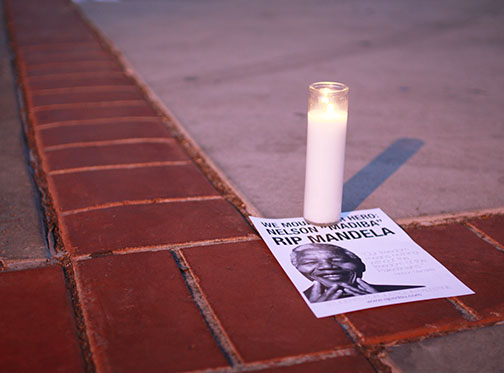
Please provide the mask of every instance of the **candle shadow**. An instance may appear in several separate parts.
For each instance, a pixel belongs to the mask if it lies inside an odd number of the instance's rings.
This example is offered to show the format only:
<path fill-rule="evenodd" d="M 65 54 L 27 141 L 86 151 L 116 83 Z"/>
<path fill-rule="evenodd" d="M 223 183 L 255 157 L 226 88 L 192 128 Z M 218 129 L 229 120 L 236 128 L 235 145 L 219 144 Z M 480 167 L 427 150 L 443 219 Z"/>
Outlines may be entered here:
<path fill-rule="evenodd" d="M 425 144 L 422 140 L 410 138 L 402 138 L 397 140 L 345 183 L 343 187 L 343 192 L 342 211 L 353 211 L 385 181 L 415 154 Z"/>

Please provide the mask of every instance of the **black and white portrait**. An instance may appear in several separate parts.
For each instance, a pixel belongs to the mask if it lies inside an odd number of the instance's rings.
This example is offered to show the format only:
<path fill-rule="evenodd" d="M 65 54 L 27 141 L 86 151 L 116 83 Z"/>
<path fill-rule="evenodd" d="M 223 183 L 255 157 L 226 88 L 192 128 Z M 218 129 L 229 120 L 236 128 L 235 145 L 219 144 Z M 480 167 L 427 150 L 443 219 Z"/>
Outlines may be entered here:
<path fill-rule="evenodd" d="M 363 280 L 363 275 L 366 270 L 366 266 L 360 258 L 352 252 L 344 248 L 330 244 L 311 243 L 298 246 L 292 250 L 290 258 L 292 264 L 297 270 L 314 284 L 303 292 L 310 302 L 321 302 L 369 294 L 393 291 L 414 288 L 423 287 L 416 285 L 384 285 L 370 284 Z"/>

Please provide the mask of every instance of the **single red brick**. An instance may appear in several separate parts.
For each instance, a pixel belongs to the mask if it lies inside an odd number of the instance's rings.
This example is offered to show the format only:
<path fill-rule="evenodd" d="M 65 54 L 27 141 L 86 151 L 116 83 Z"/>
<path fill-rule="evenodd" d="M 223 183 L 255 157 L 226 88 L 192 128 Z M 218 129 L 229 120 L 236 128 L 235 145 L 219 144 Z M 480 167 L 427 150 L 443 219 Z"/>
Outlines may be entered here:
<path fill-rule="evenodd" d="M 228 203 L 223 200 L 203 200 L 195 201 L 132 205 L 95 210 L 64 216 L 62 220 L 64 227 L 64 239 L 66 247 L 72 254 L 87 254 L 127 248 L 167 245 L 243 236 L 253 233 L 250 227 L 239 213 Z"/>
<path fill-rule="evenodd" d="M 27 46 L 43 44 L 62 43 L 71 43 L 94 42 L 95 38 L 92 32 L 84 26 L 71 24 L 67 22 L 59 24 L 57 28 L 43 27 L 38 27 L 35 29 L 27 29 L 23 30 L 23 25 L 20 23 L 15 26 L 14 40 L 16 45 L 23 46 Z M 61 22 L 61 20 L 57 20 L 54 22 Z"/>
<path fill-rule="evenodd" d="M 115 61 L 88 61 L 84 62 L 74 62 L 70 63 L 66 62 L 59 62 L 39 65 L 25 66 L 23 71 L 27 77 L 35 77 L 47 75 L 65 74 L 90 73 L 121 72 L 123 68 Z"/>
<path fill-rule="evenodd" d="M 65 29 L 70 33 L 75 31 L 77 29 L 85 29 L 85 26 L 80 18 L 68 8 L 54 7 L 47 11 L 35 9 L 30 9 L 26 8 L 13 16 L 11 24 L 15 27 L 16 33 L 22 34 L 38 36 L 37 31 L 42 32 L 51 32 L 55 34 Z M 47 8 L 51 8 L 50 4 Z"/>
<path fill-rule="evenodd" d="M 100 146 L 92 146 L 68 148 L 46 152 L 44 156 L 45 160 L 46 169 L 50 171 L 88 167 L 156 162 L 177 161 L 183 161 L 189 159 L 175 141 L 166 141 L 168 142 L 150 143 L 152 142 L 124 144 L 115 144 Z"/>
<path fill-rule="evenodd" d="M 206 297 L 233 343 L 245 361 L 279 358 L 284 356 L 313 353 L 337 347 L 350 346 L 351 342 L 342 329 L 332 318 L 317 319 L 308 307 L 262 241 L 250 241 L 184 249 L 183 252 L 190 266 L 193 270 Z"/>
<path fill-rule="evenodd" d="M 47 9 L 46 11 L 27 8 L 15 10 L 11 19 L 11 23 L 18 32 L 23 33 L 30 33 L 36 35 L 37 30 L 43 31 L 51 29 L 51 23 L 54 29 L 58 28 L 59 24 L 55 24 L 60 21 L 62 25 L 71 26 L 74 20 L 74 26 L 83 26 L 81 22 L 70 12 L 66 9 L 59 7 L 52 7 L 52 9 Z M 50 4 L 47 8 L 51 8 Z M 47 10 L 52 10 L 53 12 L 48 11 Z M 69 27 L 69 33 L 71 30 Z"/>
<path fill-rule="evenodd" d="M 504 215 L 492 215 L 476 219 L 471 219 L 469 222 L 484 232 L 489 236 L 496 241 L 502 246 L 504 246 Z"/>
<path fill-rule="evenodd" d="M 37 11 L 38 9 L 37 5 L 41 4 L 35 0 L 8 0 L 6 4 L 10 4 L 13 10 L 21 13 Z M 65 9 L 69 7 L 69 3 L 64 0 L 48 0 L 44 2 L 51 6 L 59 6 L 57 9 L 61 11 L 61 8 Z M 44 8 L 39 12 L 49 13 L 49 9 Z"/>
<path fill-rule="evenodd" d="M 65 281 L 62 270 L 58 265 L 48 267 L 18 271 L 0 273 L 0 328 L 1 332 L 0 347 L 1 370 L 5 372 L 65 372 L 75 372 L 84 371 L 84 365 L 81 355 L 70 298 L 66 288 Z"/>
<path fill-rule="evenodd" d="M 92 103 L 96 103 L 97 105 L 105 105 L 111 101 L 120 101 L 143 100 L 144 98 L 136 87 L 132 86 L 120 86 L 115 90 L 108 89 L 104 90 L 97 86 L 95 89 L 87 89 L 81 92 L 51 93 L 38 93 L 36 92 L 31 94 L 31 104 L 36 107 L 38 106 L 57 105 L 71 104 Z"/>
<path fill-rule="evenodd" d="M 76 277 L 82 300 L 82 304 L 91 346 L 98 371 L 107 372 L 111 371 L 130 372 L 172 371 L 177 372 L 198 369 L 227 366 L 226 360 L 212 336 L 194 302 L 170 253 L 163 251 L 102 257 L 78 262 L 76 266 Z"/>
<path fill-rule="evenodd" d="M 116 123 L 81 125 L 42 128 L 38 131 L 38 135 L 42 141 L 43 147 L 76 143 L 128 139 L 155 138 L 172 138 L 169 133 L 168 129 L 160 122 L 136 122 L 133 120 L 130 122 Z"/>
<path fill-rule="evenodd" d="M 91 52 L 100 51 L 105 51 L 105 50 L 98 41 L 93 43 L 64 43 L 43 45 L 22 47 L 18 47 L 18 51 L 22 51 L 24 55 L 24 53 L 30 53 L 40 51 L 65 52 L 72 52 L 87 51 Z"/>
<path fill-rule="evenodd" d="M 65 50 L 61 48 L 56 49 L 53 47 L 49 46 L 43 49 L 22 49 L 19 57 L 22 62 L 29 66 L 56 62 L 70 62 L 68 63 L 87 61 L 109 61 L 113 58 L 111 54 L 101 48 L 98 43 L 92 43 L 85 46 L 81 44 L 75 44 L 75 47 Z"/>
<path fill-rule="evenodd" d="M 430 300 L 425 301 L 388 306 L 347 313 L 346 316 L 356 328 L 362 339 L 362 343 L 369 345 L 394 342 L 398 340 L 416 338 L 450 330 L 455 330 L 467 325 L 467 321 L 462 316 L 447 300 Z"/>
<path fill-rule="evenodd" d="M 156 114 L 152 108 L 146 103 L 142 103 L 133 105 L 129 105 L 126 103 L 120 106 L 103 106 L 97 105 L 94 107 L 85 107 L 66 109 L 51 109 L 38 111 L 34 113 L 38 125 L 39 125 L 69 121 L 80 121 L 96 119 L 127 117 L 155 117 Z"/>
<path fill-rule="evenodd" d="M 59 4 L 49 4 L 46 0 L 44 3 L 44 9 L 31 8 L 25 5 L 22 9 L 10 7 L 7 8 L 10 15 L 10 25 L 14 30 L 15 35 L 33 39 L 38 42 L 43 43 L 39 40 L 44 40 L 46 35 L 51 35 L 63 38 L 79 33 L 85 35 L 93 35 L 91 29 L 86 25 L 78 14 L 71 7 Z M 18 3 L 22 1 L 15 1 Z"/>
<path fill-rule="evenodd" d="M 9 9 L 17 16 L 30 15 L 39 16 L 34 20 L 40 19 L 40 15 L 44 15 L 49 18 L 52 15 L 57 16 L 66 15 L 75 11 L 68 1 L 64 0 L 47 0 L 43 3 L 45 3 L 46 7 L 40 7 L 40 2 L 33 0 L 11 0 L 7 1 L 7 5 L 9 5 Z"/>
<path fill-rule="evenodd" d="M 55 175 L 50 178 L 50 187 L 55 199 L 56 205 L 59 211 L 65 211 L 117 202 L 160 199 L 167 198 L 181 198 L 201 196 L 219 196 L 218 192 L 202 174 L 196 166 L 190 165 L 146 167 L 127 169 L 101 170 Z"/>
<path fill-rule="evenodd" d="M 313 373 L 325 373 L 329 372 L 334 373 L 371 373 L 376 371 L 363 356 L 355 352 L 351 355 L 347 355 L 316 361 L 308 362 L 300 364 L 267 369 L 260 372 L 285 373 L 304 373 L 308 372 Z"/>
<path fill-rule="evenodd" d="M 462 224 L 450 224 L 439 226 L 407 229 L 408 234 L 420 245 L 444 265 L 444 266 L 477 294 L 460 297 L 461 301 L 474 309 L 484 317 L 491 317 L 497 315 L 504 315 L 504 277 L 502 273 L 504 266 L 504 253 L 498 250 L 478 237 Z"/>
<path fill-rule="evenodd" d="M 60 77 L 56 76 L 49 78 L 40 79 L 37 77 L 29 78 L 28 85 L 31 89 L 33 94 L 40 90 L 47 90 L 65 88 L 93 87 L 108 86 L 129 86 L 133 84 L 125 75 L 116 73 L 111 74 L 107 73 L 97 73 L 96 75 L 91 77 L 87 76 L 83 77 L 78 76 L 72 77 Z"/>

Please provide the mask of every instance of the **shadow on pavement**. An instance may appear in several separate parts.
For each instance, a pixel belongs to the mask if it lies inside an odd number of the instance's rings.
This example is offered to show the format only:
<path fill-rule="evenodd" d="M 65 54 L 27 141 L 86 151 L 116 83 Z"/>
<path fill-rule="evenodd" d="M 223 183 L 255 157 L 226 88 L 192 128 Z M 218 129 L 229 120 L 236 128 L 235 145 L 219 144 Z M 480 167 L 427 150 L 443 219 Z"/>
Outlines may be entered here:
<path fill-rule="evenodd" d="M 412 157 L 425 144 L 422 140 L 410 138 L 402 138 L 397 140 L 345 183 L 343 189 L 343 202 L 342 211 L 353 211 L 387 179 Z"/>

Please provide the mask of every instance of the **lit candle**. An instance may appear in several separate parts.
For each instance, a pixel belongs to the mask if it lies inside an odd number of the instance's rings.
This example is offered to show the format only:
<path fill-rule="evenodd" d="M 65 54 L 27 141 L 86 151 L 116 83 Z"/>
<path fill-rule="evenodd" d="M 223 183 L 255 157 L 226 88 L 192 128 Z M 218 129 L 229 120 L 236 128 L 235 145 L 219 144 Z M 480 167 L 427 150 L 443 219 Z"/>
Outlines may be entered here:
<path fill-rule="evenodd" d="M 319 82 L 309 85 L 310 93 L 308 115 L 306 169 L 305 184 L 304 209 L 304 219 L 311 223 L 321 225 L 328 225 L 338 222 L 341 217 L 344 161 L 348 106 L 348 87 L 341 83 L 327 82 Z"/>

